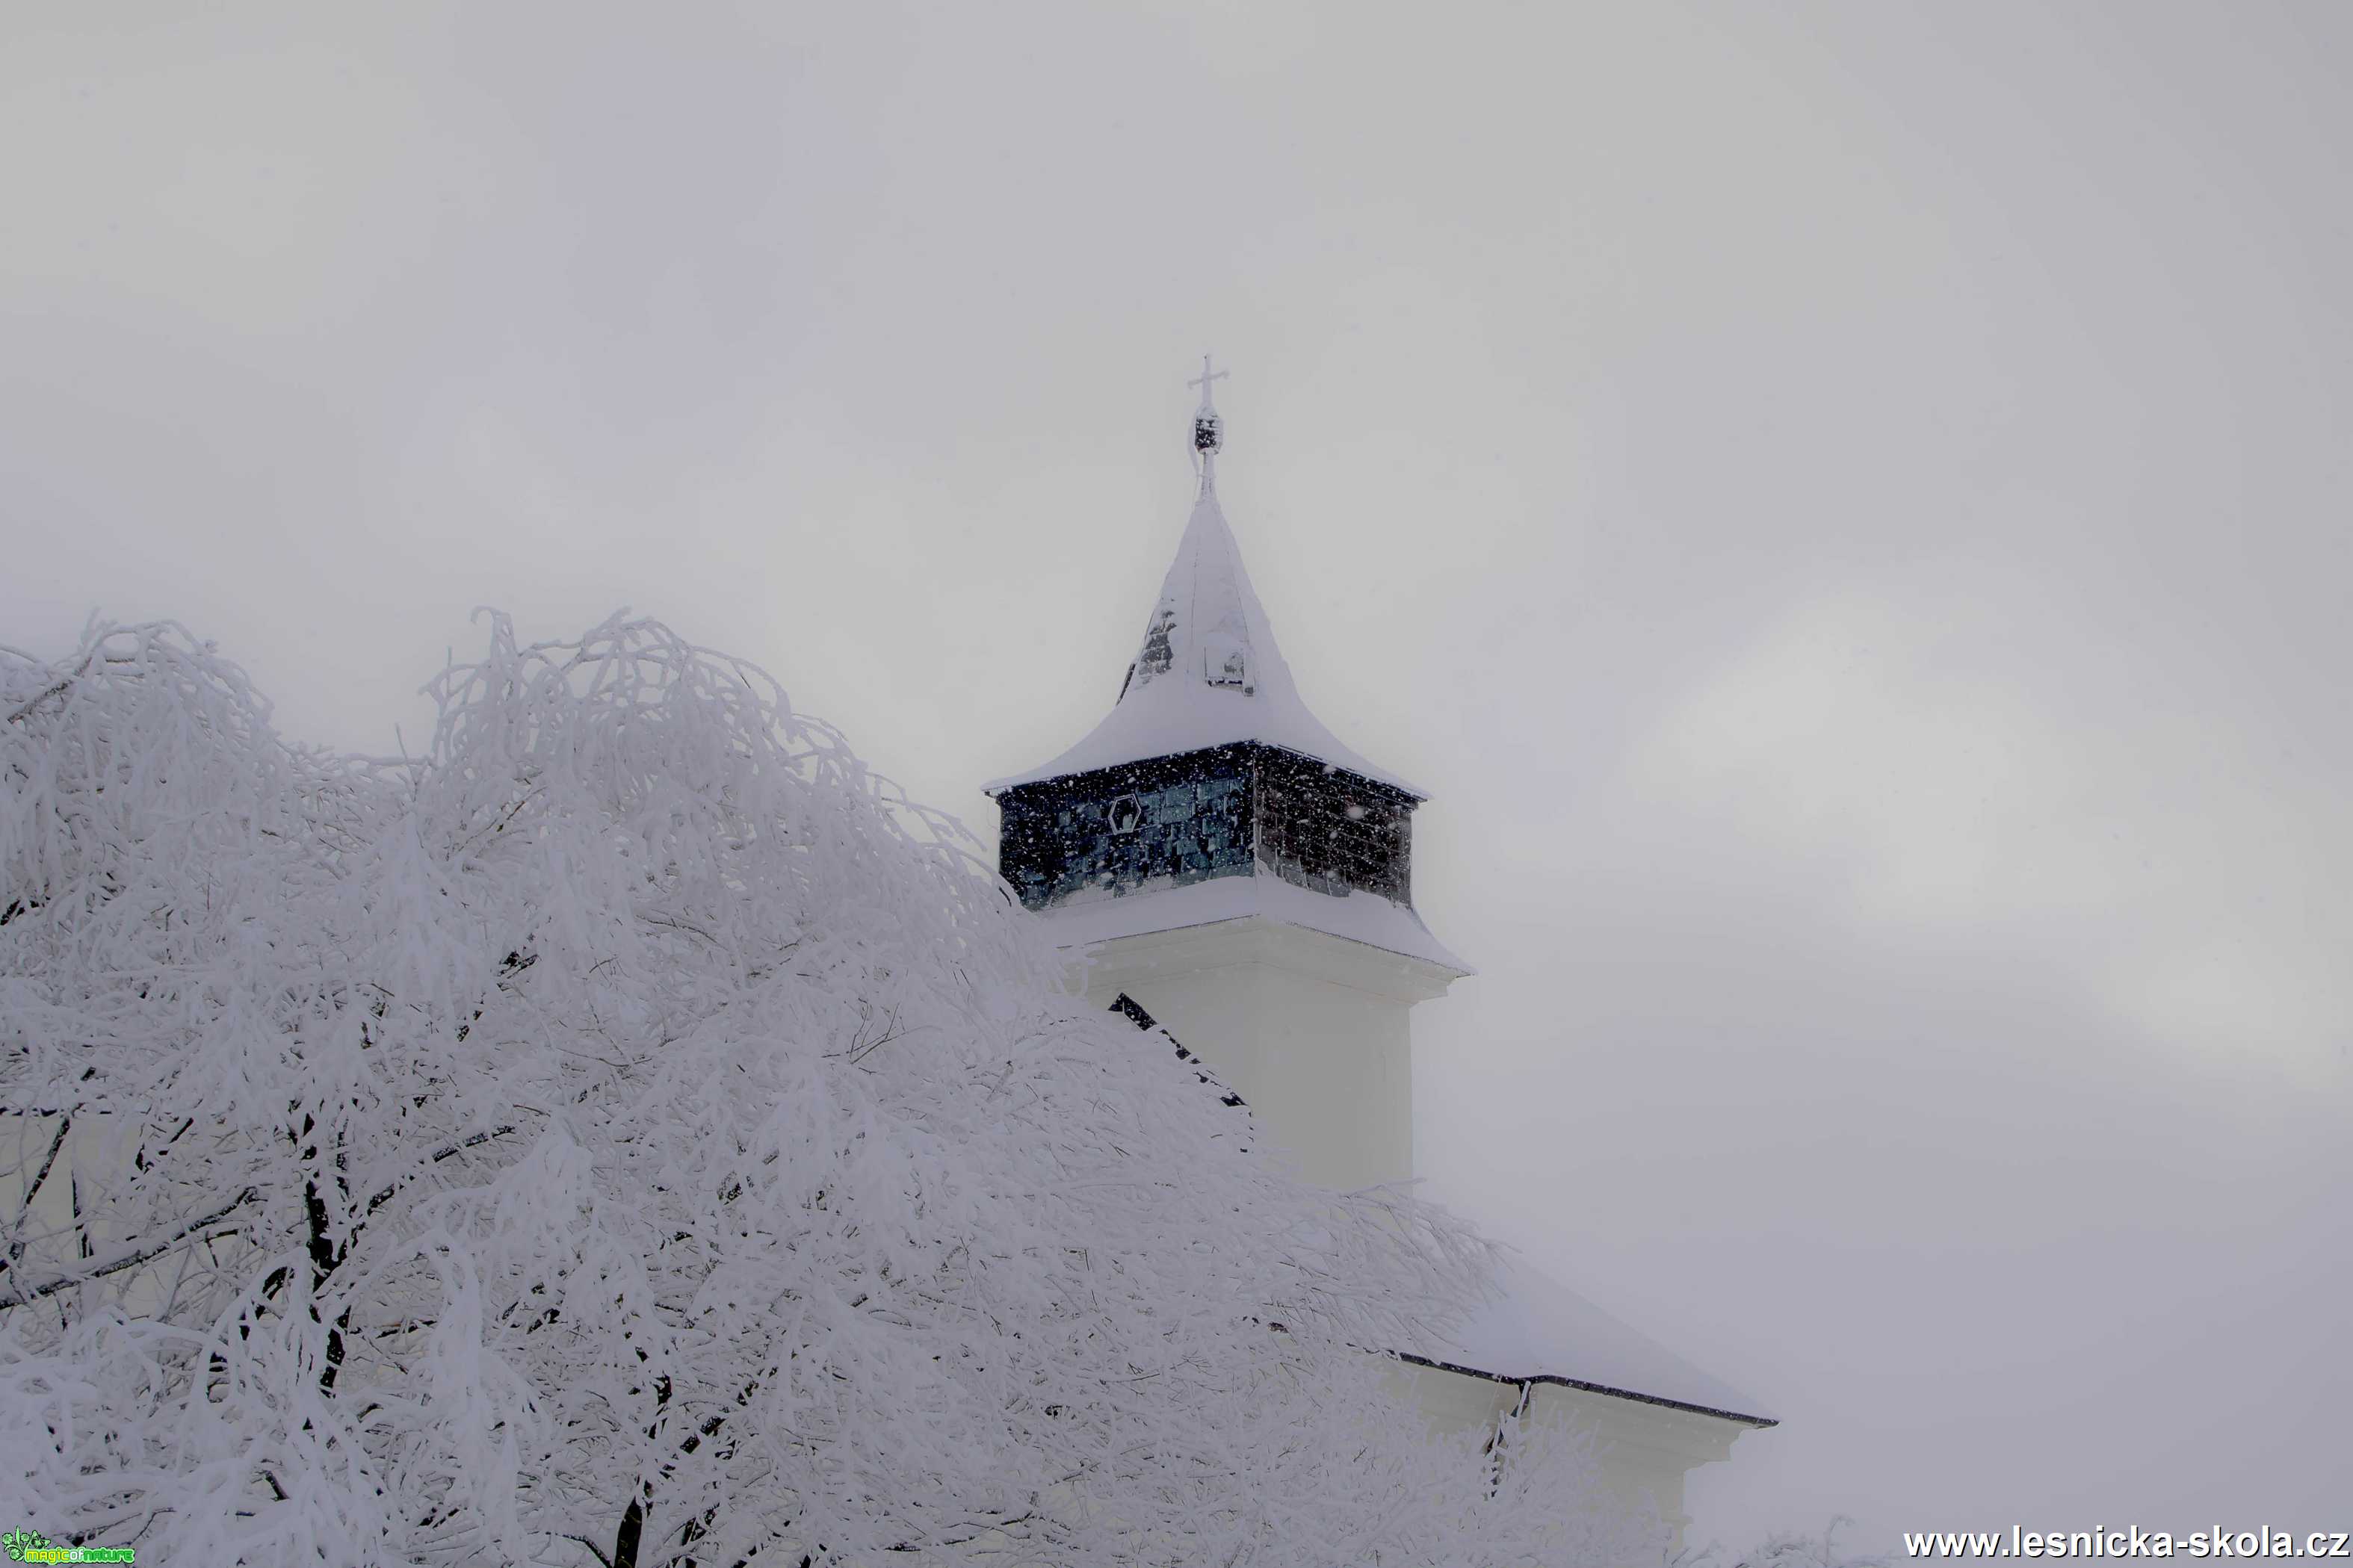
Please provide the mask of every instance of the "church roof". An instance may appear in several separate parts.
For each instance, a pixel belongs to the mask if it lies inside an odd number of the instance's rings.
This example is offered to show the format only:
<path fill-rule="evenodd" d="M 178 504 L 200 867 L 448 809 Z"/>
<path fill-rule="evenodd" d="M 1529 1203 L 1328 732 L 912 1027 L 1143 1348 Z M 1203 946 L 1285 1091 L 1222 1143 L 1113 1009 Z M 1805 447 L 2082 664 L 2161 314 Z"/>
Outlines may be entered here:
<path fill-rule="evenodd" d="M 1758 1413 L 1757 1403 L 1684 1360 L 1516 1256 L 1501 1271 L 1504 1295 L 1476 1310 L 1460 1330 L 1458 1348 L 1429 1351 L 1407 1359 L 1511 1383 L 1549 1383 L 1721 1416 L 1752 1426 L 1778 1426 L 1776 1419 Z"/>
<path fill-rule="evenodd" d="M 1336 739 L 1304 706 L 1271 632 L 1216 495 L 1213 450 L 1205 457 L 1199 494 L 1113 710 L 1079 743 L 1042 765 L 985 785 L 990 795 L 1018 785 L 1237 742 L 1254 741 L 1292 752 L 1426 799 L 1426 792 L 1374 765 Z"/>

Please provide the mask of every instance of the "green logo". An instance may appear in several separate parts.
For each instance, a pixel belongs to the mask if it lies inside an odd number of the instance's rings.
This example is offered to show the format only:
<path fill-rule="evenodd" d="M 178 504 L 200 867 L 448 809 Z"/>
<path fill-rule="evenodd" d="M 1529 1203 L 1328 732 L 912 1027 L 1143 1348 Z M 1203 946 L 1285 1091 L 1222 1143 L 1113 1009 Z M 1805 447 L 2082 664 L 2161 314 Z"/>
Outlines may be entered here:
<path fill-rule="evenodd" d="M 13 1530 L 0 1535 L 0 1549 L 10 1562 L 71 1563 L 132 1563 L 135 1557 L 135 1548 L 52 1547 L 47 1538 L 35 1531 Z"/>

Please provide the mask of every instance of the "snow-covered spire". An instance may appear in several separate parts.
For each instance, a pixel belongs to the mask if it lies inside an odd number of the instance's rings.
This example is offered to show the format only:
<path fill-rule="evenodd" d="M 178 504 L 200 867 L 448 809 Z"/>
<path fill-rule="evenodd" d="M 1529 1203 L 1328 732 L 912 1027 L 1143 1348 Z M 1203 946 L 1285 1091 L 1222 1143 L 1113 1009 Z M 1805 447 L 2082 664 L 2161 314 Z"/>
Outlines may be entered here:
<path fill-rule="evenodd" d="M 1193 419 L 1201 478 L 1194 508 L 1112 712 L 1079 744 L 1039 768 L 988 784 L 989 793 L 1041 780 L 1248 740 L 1279 747 L 1425 798 L 1425 793 L 1376 767 L 1339 742 L 1303 705 L 1253 590 L 1214 487 L 1214 459 L 1222 444 L 1222 423 L 1211 400 L 1211 384 L 1228 373 L 1212 370 L 1205 355 L 1200 405 Z"/>

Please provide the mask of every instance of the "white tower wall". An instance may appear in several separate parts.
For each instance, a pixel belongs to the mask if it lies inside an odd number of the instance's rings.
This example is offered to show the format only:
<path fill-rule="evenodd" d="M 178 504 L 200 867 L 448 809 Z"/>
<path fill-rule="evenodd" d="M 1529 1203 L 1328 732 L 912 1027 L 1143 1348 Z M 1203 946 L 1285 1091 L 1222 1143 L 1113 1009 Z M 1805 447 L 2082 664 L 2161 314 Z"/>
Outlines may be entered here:
<path fill-rule="evenodd" d="M 1412 1173 L 1410 1010 L 1415 1002 L 1440 994 L 1455 974 L 1434 964 L 1308 929 L 1250 916 L 1116 939 L 1100 946 L 1086 979 L 1089 1001 L 1107 1008 L 1123 993 L 1145 1008 L 1251 1108 L 1257 1128 L 1314 1183 L 1344 1190 L 1409 1180 Z"/>

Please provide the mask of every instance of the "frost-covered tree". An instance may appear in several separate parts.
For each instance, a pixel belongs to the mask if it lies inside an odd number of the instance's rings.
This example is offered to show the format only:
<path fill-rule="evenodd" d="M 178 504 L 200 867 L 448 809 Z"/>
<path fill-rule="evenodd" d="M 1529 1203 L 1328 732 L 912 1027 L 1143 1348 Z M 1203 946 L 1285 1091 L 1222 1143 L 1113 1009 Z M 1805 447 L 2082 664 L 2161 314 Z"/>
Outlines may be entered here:
<path fill-rule="evenodd" d="M 494 616 L 486 655 L 438 678 L 438 728 L 422 757 L 351 759 L 287 744 L 240 670 L 173 625 L 96 628 L 67 660 L 0 653 L 0 1512 L 67 1542 L 138 1545 L 142 1561 L 264 1563 L 1518 1563 L 1629 1560 L 1642 1527 L 1608 1514 L 1573 1441 L 1433 1439 L 1385 1383 L 1384 1347 L 1430 1342 L 1483 1287 L 1484 1244 L 1407 1196 L 1318 1192 L 1253 1151 L 1246 1119 L 1155 1037 L 1077 1008 L 1057 957 L 951 822 L 902 798 L 757 669 L 618 617 L 575 642 L 524 646 Z"/>

